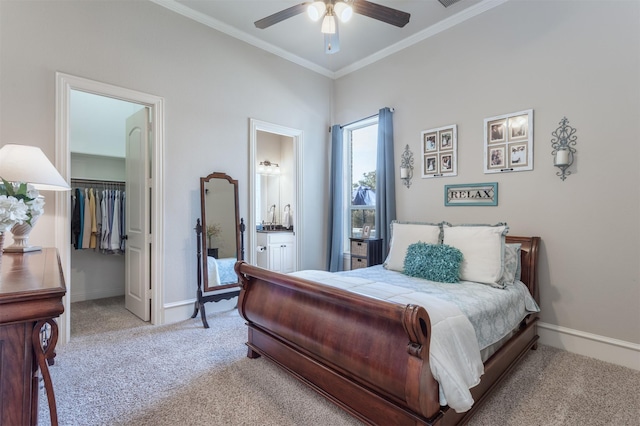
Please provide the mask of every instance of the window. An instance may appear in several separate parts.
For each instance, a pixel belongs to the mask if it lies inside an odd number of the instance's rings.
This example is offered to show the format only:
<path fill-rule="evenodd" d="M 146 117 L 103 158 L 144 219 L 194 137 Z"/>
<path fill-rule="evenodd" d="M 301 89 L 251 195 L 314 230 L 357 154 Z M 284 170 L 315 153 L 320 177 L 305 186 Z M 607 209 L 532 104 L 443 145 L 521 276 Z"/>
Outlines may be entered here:
<path fill-rule="evenodd" d="M 349 248 L 349 237 L 359 238 L 363 236 L 363 231 L 367 226 L 369 230 L 369 237 L 374 238 L 376 234 L 375 229 L 376 205 L 375 195 L 376 187 L 376 169 L 378 120 L 377 116 L 361 121 L 345 127 L 344 133 L 346 154 L 345 168 L 345 182 L 348 186 L 345 190 L 346 217 L 344 235 L 344 247 Z"/>

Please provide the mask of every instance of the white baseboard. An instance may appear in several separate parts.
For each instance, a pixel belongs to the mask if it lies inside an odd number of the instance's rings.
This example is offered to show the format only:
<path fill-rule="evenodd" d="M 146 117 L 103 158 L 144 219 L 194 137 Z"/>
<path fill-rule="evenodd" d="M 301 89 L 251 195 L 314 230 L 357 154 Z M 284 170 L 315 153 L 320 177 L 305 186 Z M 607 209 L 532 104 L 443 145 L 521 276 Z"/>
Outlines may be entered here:
<path fill-rule="evenodd" d="M 193 299 L 170 303 L 164 305 L 164 324 L 168 324 L 183 321 L 190 318 L 194 311 L 194 305 L 197 299 Z M 237 296 L 228 300 L 223 300 L 216 302 L 205 303 L 206 314 L 209 315 L 210 313 L 228 311 L 232 309 L 237 305 Z"/>
<path fill-rule="evenodd" d="M 640 370 L 640 344 L 614 339 L 603 336 L 542 322 L 538 322 L 538 333 L 540 336 L 540 343 L 546 345 L 569 351 L 577 354 L 594 358 L 611 363 L 638 370 Z"/>
<path fill-rule="evenodd" d="M 88 291 L 80 292 L 72 292 L 70 295 L 71 300 L 70 301 L 71 303 L 90 300 L 106 298 L 120 296 L 124 296 L 124 288 L 117 288 L 107 288 Z"/>

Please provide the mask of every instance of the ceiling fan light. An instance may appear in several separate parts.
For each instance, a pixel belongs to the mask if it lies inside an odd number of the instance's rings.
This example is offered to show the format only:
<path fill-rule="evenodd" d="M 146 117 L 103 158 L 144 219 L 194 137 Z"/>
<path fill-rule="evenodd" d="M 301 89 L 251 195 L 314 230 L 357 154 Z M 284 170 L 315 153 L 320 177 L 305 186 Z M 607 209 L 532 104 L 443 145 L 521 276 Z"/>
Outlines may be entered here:
<path fill-rule="evenodd" d="M 341 22 L 345 22 L 345 23 L 349 21 L 353 15 L 353 8 L 349 5 L 342 1 L 338 2 L 334 5 L 334 10 L 336 15 L 337 15 Z"/>
<path fill-rule="evenodd" d="M 336 27 L 335 16 L 331 15 L 325 15 L 325 16 L 322 23 L 321 32 L 324 34 L 335 34 L 336 32 Z"/>
<path fill-rule="evenodd" d="M 318 21 L 326 12 L 326 4 L 322 1 L 315 1 L 308 6 L 307 11 L 308 16 L 314 21 Z"/>

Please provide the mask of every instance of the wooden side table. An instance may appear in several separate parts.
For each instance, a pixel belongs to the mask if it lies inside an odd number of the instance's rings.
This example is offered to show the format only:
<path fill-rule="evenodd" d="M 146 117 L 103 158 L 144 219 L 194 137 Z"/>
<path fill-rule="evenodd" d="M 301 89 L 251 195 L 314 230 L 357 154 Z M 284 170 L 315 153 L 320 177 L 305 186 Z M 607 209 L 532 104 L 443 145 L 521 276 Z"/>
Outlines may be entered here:
<path fill-rule="evenodd" d="M 52 425 L 58 425 L 54 393 L 48 366 L 53 364 L 58 333 L 58 328 L 55 320 L 64 310 L 62 299 L 66 291 L 58 254 L 54 248 L 46 248 L 41 251 L 22 253 L 3 253 L 0 263 L 0 425 L 36 425 L 38 420 L 39 375 L 42 374 L 50 411 Z"/>

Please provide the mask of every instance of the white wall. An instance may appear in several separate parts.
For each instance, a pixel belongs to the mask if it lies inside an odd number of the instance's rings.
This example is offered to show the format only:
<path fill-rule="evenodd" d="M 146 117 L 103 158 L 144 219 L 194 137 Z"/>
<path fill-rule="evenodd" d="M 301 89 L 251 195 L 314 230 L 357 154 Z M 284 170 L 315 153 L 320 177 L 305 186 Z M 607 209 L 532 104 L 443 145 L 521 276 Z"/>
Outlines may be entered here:
<path fill-rule="evenodd" d="M 303 222 L 316 224 L 324 222 L 324 214 L 316 205 L 325 203 L 324 174 L 327 167 L 327 155 L 331 80 L 190 20 L 155 4 L 144 1 L 98 1 L 58 1 L 0 2 L 0 143 L 18 143 L 39 146 L 53 162 L 55 149 L 55 72 L 58 71 L 163 97 L 165 101 L 165 182 L 164 279 L 164 304 L 191 313 L 196 287 L 194 224 L 200 213 L 199 178 L 215 171 L 225 172 L 239 181 L 241 217 L 248 218 L 248 175 L 249 117 L 304 131 L 304 172 L 302 194 L 314 194 L 314 198 L 302 197 Z M 301 267 L 320 268 L 324 265 L 323 227 L 312 226 L 306 231 L 301 242 L 310 241 L 302 254 Z M 54 244 L 53 225 L 54 206 L 52 201 L 31 235 L 31 242 L 46 246 Z"/>
<path fill-rule="evenodd" d="M 409 189 L 397 182 L 398 219 L 414 220 L 487 223 L 508 222 L 512 235 L 539 235 L 542 239 L 539 278 L 543 322 L 605 340 L 612 339 L 635 350 L 637 369 L 640 338 L 639 202 L 640 66 L 640 3 L 632 1 L 511 1 L 372 65 L 339 79 L 334 87 L 336 122 L 345 123 L 371 114 L 384 105 L 397 108 L 394 116 L 395 156 L 397 165 L 404 147 L 408 143 L 420 167 L 420 131 L 450 124 L 458 124 L 458 177 L 422 180 L 418 170 Z M 534 171 L 487 175 L 483 173 L 483 118 L 534 108 Z M 499 185 L 499 207 L 444 207 L 443 185 L 497 181 Z M 563 182 L 557 177 L 551 154 L 551 134 L 565 115 L 577 130 L 577 157 L 570 176 Z"/>

